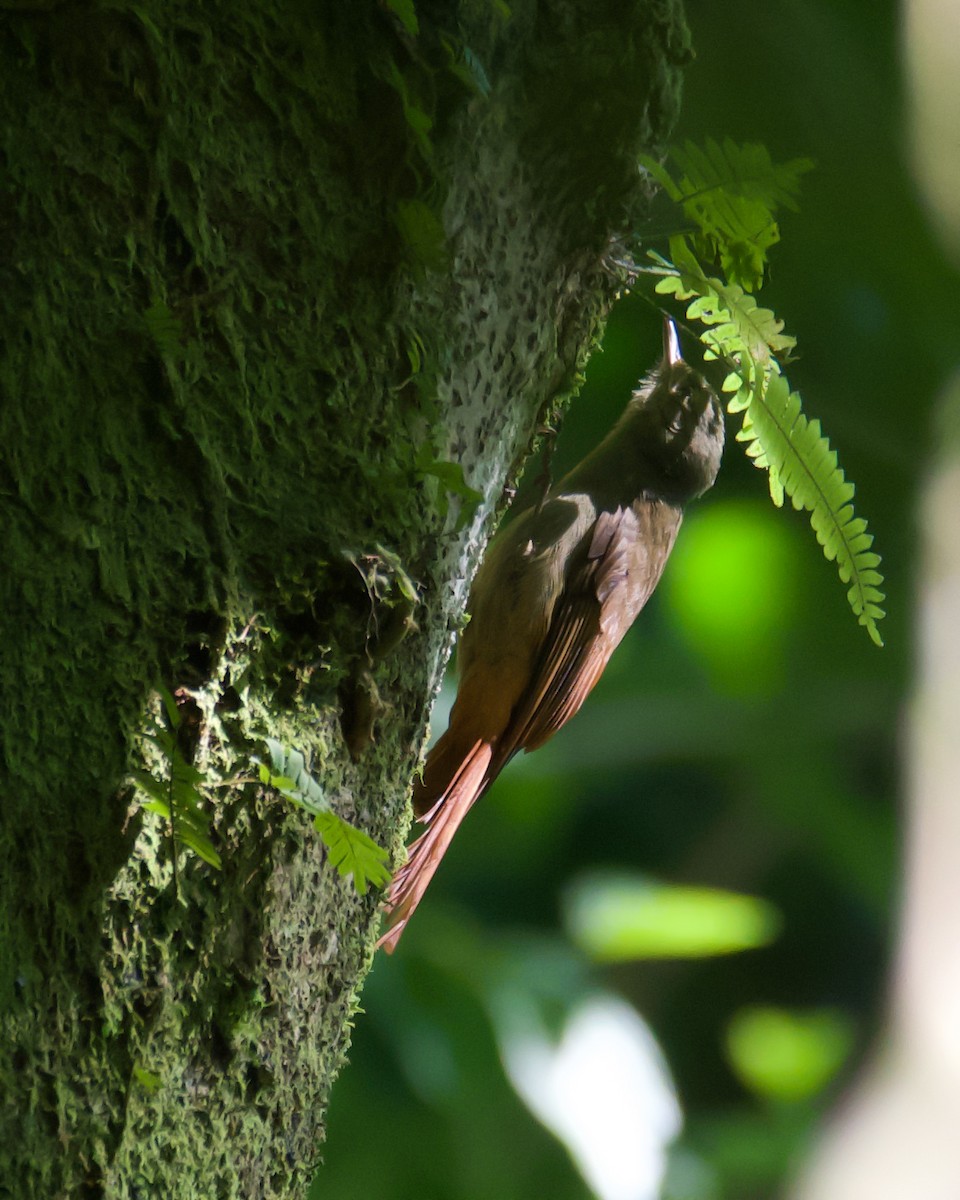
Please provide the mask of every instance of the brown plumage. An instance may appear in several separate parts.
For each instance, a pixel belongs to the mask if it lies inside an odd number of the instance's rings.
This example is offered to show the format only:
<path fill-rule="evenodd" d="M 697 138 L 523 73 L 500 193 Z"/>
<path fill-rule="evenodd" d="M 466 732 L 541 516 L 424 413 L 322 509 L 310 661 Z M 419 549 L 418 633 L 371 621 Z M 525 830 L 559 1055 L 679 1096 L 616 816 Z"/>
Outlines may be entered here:
<path fill-rule="evenodd" d="M 724 430 L 720 404 L 702 377 L 681 359 L 675 328 L 667 321 L 664 332 L 664 358 L 631 399 L 620 420 L 605 440 L 554 488 L 541 506 L 528 509 L 494 538 L 474 581 L 468 606 L 471 617 L 461 639 L 459 651 L 460 682 L 448 729 L 428 755 L 422 782 L 414 783 L 413 808 L 426 829 L 409 848 L 408 862 L 395 874 L 388 891 L 388 929 L 379 942 L 391 953 L 464 816 L 516 752 L 541 747 L 582 706 L 614 650 L 656 587 L 677 535 L 685 504 L 712 486 L 720 465 Z"/>

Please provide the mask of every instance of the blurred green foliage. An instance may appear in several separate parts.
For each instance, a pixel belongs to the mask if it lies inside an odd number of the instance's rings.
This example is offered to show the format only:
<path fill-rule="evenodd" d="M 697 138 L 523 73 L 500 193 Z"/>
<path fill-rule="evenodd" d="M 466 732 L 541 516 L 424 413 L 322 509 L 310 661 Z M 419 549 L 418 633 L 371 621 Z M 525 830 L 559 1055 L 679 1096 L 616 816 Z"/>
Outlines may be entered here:
<path fill-rule="evenodd" d="M 726 500 L 691 513 L 673 553 L 662 594 L 668 618 L 708 668 L 715 687 L 730 694 L 773 694 L 784 685 L 783 661 L 804 599 L 804 576 L 811 547 L 798 539 L 793 523 L 783 519 L 763 497 Z"/>
<path fill-rule="evenodd" d="M 592 873 L 575 879 L 566 904 L 566 926 L 572 941 L 592 960 L 600 962 L 628 961 L 645 958 L 698 958 L 756 948 L 771 942 L 779 931 L 780 919 L 773 907 L 756 898 L 714 888 L 676 886 L 638 878 Z"/>
<path fill-rule="evenodd" d="M 760 1096 L 776 1100 L 797 1101 L 816 1095 L 841 1067 L 851 1048 L 853 1038 L 851 1022 L 843 1013 L 823 1009 L 805 1014 L 768 1006 L 745 1008 L 733 1016 L 727 1032 L 727 1054 L 733 1070 L 749 1089 Z"/>
<path fill-rule="evenodd" d="M 799 514 L 771 509 L 763 480 L 732 444 L 715 490 L 690 512 L 662 585 L 582 712 L 544 749 L 514 762 L 464 825 L 395 957 L 378 959 L 364 994 L 350 1064 L 333 1092 L 328 1141 L 313 1193 L 324 1200 L 551 1196 L 557 1200 L 592 1195 L 564 1148 L 524 1107 L 501 1064 L 505 1025 L 528 1011 L 559 1040 L 570 1013 L 593 991 L 613 991 L 636 1006 L 662 1046 L 682 1106 L 684 1127 L 670 1154 L 665 1200 L 758 1200 L 776 1193 L 878 1030 L 896 912 L 900 720 L 909 685 L 917 486 L 924 474 L 933 399 L 960 355 L 957 278 L 941 260 L 915 197 L 902 155 L 896 5 L 890 0 L 786 0 L 775 5 L 687 0 L 697 57 L 689 68 L 680 138 L 763 142 L 777 161 L 809 155 L 818 168 L 805 178 L 799 214 L 786 214 L 763 296 L 799 336 L 805 355 L 790 368 L 811 417 L 821 418 L 858 488 L 857 502 L 884 547 L 888 589 L 885 650 L 864 640 Z M 723 957 L 595 961 L 562 925 L 564 898 L 587 871 L 645 877 L 665 887 L 720 889 L 759 898 L 781 917 L 778 937 Z M 557 478 L 611 426 L 633 384 L 658 354 L 658 316 L 633 296 L 619 305 L 561 437 L 552 469 Z"/>

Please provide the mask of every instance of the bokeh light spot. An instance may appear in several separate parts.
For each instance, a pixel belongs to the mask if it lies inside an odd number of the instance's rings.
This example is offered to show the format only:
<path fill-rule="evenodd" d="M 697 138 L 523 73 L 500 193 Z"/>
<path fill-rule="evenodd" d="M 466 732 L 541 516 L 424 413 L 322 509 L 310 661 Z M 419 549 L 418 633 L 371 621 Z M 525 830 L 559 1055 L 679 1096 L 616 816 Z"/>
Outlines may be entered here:
<path fill-rule="evenodd" d="M 567 928 L 574 942 L 596 961 L 617 961 L 650 958 L 695 958 L 731 953 L 765 945 L 775 938 L 781 925 L 778 911 L 762 899 L 714 888 L 670 885 L 639 877 L 588 875 L 578 879 L 568 893 L 565 916 Z"/>
<path fill-rule="evenodd" d="M 816 1095 L 834 1076 L 849 1056 L 854 1040 L 851 1022 L 843 1013 L 832 1009 L 801 1012 L 772 1007 L 749 1007 L 734 1015 L 727 1032 L 727 1056 L 736 1074 L 751 1091 L 769 1099 L 797 1101 Z"/>
<path fill-rule="evenodd" d="M 775 690 L 782 677 L 783 653 L 790 630 L 797 620 L 800 603 L 800 559 L 794 531 L 785 515 L 756 500 L 723 501 L 691 513 L 685 521 L 663 580 L 667 608 L 684 639 L 709 668 L 718 686 L 732 694 L 761 693 Z"/>

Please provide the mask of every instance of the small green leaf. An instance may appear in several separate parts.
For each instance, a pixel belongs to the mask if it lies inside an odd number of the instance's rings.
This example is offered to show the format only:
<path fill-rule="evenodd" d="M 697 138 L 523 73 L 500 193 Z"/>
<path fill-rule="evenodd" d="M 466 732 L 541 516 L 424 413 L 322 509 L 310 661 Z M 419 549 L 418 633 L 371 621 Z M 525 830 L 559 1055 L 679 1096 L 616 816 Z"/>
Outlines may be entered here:
<path fill-rule="evenodd" d="M 182 830 L 178 827 L 177 834 L 178 840 L 191 849 L 202 859 L 217 870 L 222 869 L 222 861 L 219 854 L 209 840 L 197 831 L 190 829 Z"/>
<path fill-rule="evenodd" d="M 152 800 L 142 804 L 141 808 L 145 811 L 156 813 L 165 819 L 169 820 L 170 812 L 168 804 L 160 800 Z"/>
<path fill-rule="evenodd" d="M 146 740 L 157 746 L 168 761 L 177 752 L 175 739 L 168 729 L 155 727 L 143 735 Z"/>
<path fill-rule="evenodd" d="M 456 529 L 461 529 L 473 516 L 478 506 L 483 500 L 483 494 L 467 485 L 461 464 L 435 459 L 430 445 L 423 445 L 418 452 L 415 461 L 415 470 L 422 476 L 436 478 L 444 491 L 460 498 L 461 502 Z M 441 497 L 440 508 L 441 515 L 445 517 L 448 509 L 445 497 Z"/>
<path fill-rule="evenodd" d="M 183 352 L 183 324 L 164 303 L 158 301 L 151 305 L 142 315 L 148 331 L 161 355 L 170 358 L 181 356 Z"/>
<path fill-rule="evenodd" d="M 177 783 L 196 784 L 203 783 L 205 775 L 197 768 L 183 759 L 182 755 L 178 752 L 174 757 L 172 774 Z"/>
<path fill-rule="evenodd" d="M 463 46 L 463 56 L 467 70 L 475 88 L 482 96 L 489 96 L 491 89 L 490 81 L 482 64 L 477 56 L 468 46 Z"/>
<path fill-rule="evenodd" d="M 329 810 L 314 817 L 314 825 L 327 848 L 331 862 L 342 877 L 352 876 L 354 886 L 359 895 L 364 895 L 369 885 L 382 886 L 390 880 L 391 874 L 386 864 L 389 859 L 388 852 L 372 840 L 367 834 L 353 826 Z"/>
<path fill-rule="evenodd" d="M 396 15 L 409 35 L 416 37 L 419 32 L 419 25 L 413 0 L 386 0 L 386 7 Z"/>
<path fill-rule="evenodd" d="M 363 895 L 370 883 L 380 886 L 391 877 L 386 865 L 389 855 L 363 832 L 333 813 L 320 785 L 306 770 L 303 755 L 297 750 L 286 750 L 274 739 L 265 739 L 273 762 L 288 774 L 270 774 L 269 783 L 294 805 L 309 812 L 314 818 L 314 825 L 328 850 L 331 862 L 342 876 L 352 876 L 357 893 Z M 298 771 L 293 779 L 294 766 Z"/>
<path fill-rule="evenodd" d="M 142 735 L 144 741 L 156 746 L 163 756 L 164 778 L 142 769 L 133 771 L 132 777 L 137 787 L 150 799 L 140 805 L 145 811 L 154 813 L 170 823 L 171 832 L 177 843 L 184 845 L 214 867 L 221 868 L 221 860 L 209 837 L 211 820 L 206 801 L 199 788 L 205 781 L 204 772 L 185 760 L 172 731 L 157 723 Z M 168 722 L 176 729 L 182 722 L 175 699 L 168 689 L 161 685 L 157 688 Z"/>
<path fill-rule="evenodd" d="M 284 792 L 297 793 L 297 781 L 288 775 L 279 775 L 271 776 L 269 782 L 276 789 Z"/>
<path fill-rule="evenodd" d="M 434 152 L 433 144 L 429 136 L 432 130 L 433 121 L 416 98 L 413 86 L 402 73 L 396 63 L 391 60 L 385 75 L 386 80 L 397 92 L 401 100 L 405 120 L 414 137 L 414 141 L 422 157 L 428 162 L 432 160 Z"/>
<path fill-rule="evenodd" d="M 398 555 L 390 551 L 381 544 L 376 542 L 375 549 L 390 575 L 392 585 L 397 589 L 405 600 L 414 605 L 418 604 L 420 599 L 416 585 L 405 569 Z"/>
<path fill-rule="evenodd" d="M 278 775 L 283 775 L 286 758 L 283 746 L 279 742 L 274 739 L 268 737 L 263 740 L 267 746 L 270 757 L 272 773 Z"/>
<path fill-rule="evenodd" d="M 168 784 L 157 779 L 148 772 L 139 769 L 132 772 L 132 776 L 137 786 L 154 800 L 166 804 L 168 793 Z"/>
<path fill-rule="evenodd" d="M 287 757 L 284 770 L 284 774 L 293 779 L 298 787 L 301 774 L 305 771 L 305 758 L 303 754 L 295 749 L 292 749 L 287 752 Z"/>
<path fill-rule="evenodd" d="M 657 159 L 642 153 L 638 158 L 639 165 L 655 181 L 671 200 L 680 201 L 682 197 L 679 188 L 664 165 Z"/>
<path fill-rule="evenodd" d="M 410 334 L 409 339 L 406 344 L 406 351 L 412 374 L 417 375 L 421 371 L 425 355 L 425 349 L 423 341 L 419 334 L 414 332 Z"/>
<path fill-rule="evenodd" d="M 174 730 L 178 729 L 181 723 L 181 714 L 175 698 L 161 682 L 156 689 L 160 697 L 170 725 Z"/>
<path fill-rule="evenodd" d="M 175 808 L 187 815 L 200 815 L 204 827 L 209 823 L 205 811 L 205 804 L 204 799 L 198 790 L 190 784 L 175 780 L 172 789 Z"/>
<path fill-rule="evenodd" d="M 475 53 L 457 39 L 441 35 L 441 43 L 447 55 L 447 69 L 471 91 L 485 97 L 489 95 L 491 90 L 490 82 L 484 67 Z"/>
<path fill-rule="evenodd" d="M 446 236 L 441 220 L 423 201 L 415 199 L 398 201 L 395 212 L 395 222 L 404 243 L 415 262 L 428 270 L 441 271 L 446 267 L 448 259 Z"/>
<path fill-rule="evenodd" d="M 301 790 L 305 805 L 312 812 L 326 811 L 329 807 L 324 792 L 315 779 L 305 773 L 305 779 L 301 778 Z"/>

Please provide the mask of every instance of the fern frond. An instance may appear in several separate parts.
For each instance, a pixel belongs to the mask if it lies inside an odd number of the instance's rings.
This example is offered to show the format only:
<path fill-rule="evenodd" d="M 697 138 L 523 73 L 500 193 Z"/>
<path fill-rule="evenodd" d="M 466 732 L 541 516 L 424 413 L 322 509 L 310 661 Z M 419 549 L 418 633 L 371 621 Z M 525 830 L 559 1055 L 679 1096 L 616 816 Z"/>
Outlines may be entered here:
<path fill-rule="evenodd" d="M 705 358 L 724 361 L 729 371 L 722 385 L 729 413 L 742 415 L 742 427 L 736 435 L 751 462 L 767 472 L 772 501 L 780 508 L 788 495 L 796 509 L 805 509 L 827 559 L 836 562 L 854 614 L 876 644 L 883 645 L 876 624 L 883 617 L 880 563 L 865 521 L 853 514 L 854 485 L 848 482 L 820 426 L 803 415 L 799 395 L 791 391 L 781 371 L 796 343 L 770 309 L 760 307 L 750 293 L 762 280 L 767 251 L 780 235 L 773 217 L 779 206 L 795 209 L 799 179 L 813 164 L 807 158 L 774 165 L 765 146 L 750 144 L 739 146 L 727 138 L 722 145 L 709 139 L 703 148 L 689 142 L 668 152 L 679 179 L 662 164 L 644 155 L 639 161 L 697 229 L 693 234 L 676 233 L 669 239 L 670 259 L 648 249 L 657 291 L 684 305 L 687 318 L 701 322 Z M 723 279 L 707 272 L 702 263 L 719 262 Z"/>
<path fill-rule="evenodd" d="M 753 391 L 749 405 L 750 435 L 760 443 L 764 455 L 796 509 L 809 511 L 812 526 L 828 560 L 836 560 L 841 581 L 850 585 L 847 594 L 853 612 L 877 645 L 883 644 L 876 624 L 885 615 L 881 606 L 884 597 L 879 588 L 883 578 L 877 570 L 881 559 L 872 549 L 874 539 L 867 531 L 867 521 L 855 516 L 852 503 L 855 487 L 846 477 L 817 420 L 808 420 L 801 411 L 801 399 L 780 375 L 772 374 L 762 392 Z M 747 423 L 737 438 L 744 438 Z"/>
<path fill-rule="evenodd" d="M 768 309 L 759 307 L 756 301 L 738 285 L 707 276 L 682 237 L 676 237 L 671 242 L 676 274 L 666 274 L 657 282 L 655 290 L 662 294 L 673 294 L 681 301 L 692 301 L 687 308 L 687 315 L 710 327 L 701 340 L 719 354 L 726 353 L 731 343 L 739 341 L 754 361 L 765 362 L 771 355 L 788 354 L 796 345 L 795 339 L 783 333 L 784 324 Z"/>
<path fill-rule="evenodd" d="M 757 144 L 738 145 L 728 138 L 722 145 L 710 139 L 702 149 L 688 140 L 683 147 L 673 147 L 668 154 L 681 176 L 675 180 L 664 166 L 644 155 L 640 161 L 700 230 L 693 243 L 704 261 L 717 261 L 726 278 L 750 292 L 761 285 L 768 252 L 780 237 L 774 214 L 779 206 L 795 209 L 800 176 L 813 166 L 809 159 L 796 159 L 784 164 L 774 164 L 764 146 Z"/>
<path fill-rule="evenodd" d="M 388 853 L 361 830 L 348 823 L 331 811 L 317 813 L 314 819 L 314 825 L 327 848 L 330 861 L 342 877 L 351 876 L 358 895 L 364 895 L 369 885 L 381 887 L 391 879 L 391 873 L 387 865 Z"/>
<path fill-rule="evenodd" d="M 737 144 L 727 137 L 722 145 L 708 138 L 703 148 L 688 140 L 683 147 L 673 147 L 669 155 L 683 174 L 679 188 L 688 197 L 710 194 L 715 196 L 717 210 L 729 210 L 733 200 L 739 199 L 751 201 L 763 206 L 772 217 L 779 205 L 796 211 L 800 177 L 814 167 L 811 159 L 800 158 L 781 164 L 773 164 L 766 146 L 755 143 Z"/>
<path fill-rule="evenodd" d="M 378 888 L 390 880 L 391 873 L 387 865 L 389 854 L 364 832 L 333 812 L 328 800 L 319 784 L 306 769 L 306 761 L 302 753 L 294 749 L 287 749 L 274 738 L 264 738 L 270 757 L 270 766 L 254 757 L 261 783 L 274 788 L 296 806 L 304 809 L 312 815 L 314 826 L 327 849 L 331 863 L 342 877 L 352 876 L 354 889 L 363 896 L 371 883 Z"/>
<path fill-rule="evenodd" d="M 880 563 L 865 521 L 855 516 L 852 501 L 854 492 L 817 420 L 810 421 L 802 414 L 800 396 L 789 389 L 776 354 L 791 350 L 796 341 L 783 332 L 783 323 L 736 285 L 706 276 L 684 239 L 676 237 L 671 247 L 677 261 L 671 273 L 668 262 L 656 255 L 662 273 L 655 290 L 686 302 L 686 316 L 707 326 L 700 335 L 709 356 L 726 360 L 732 369 L 722 387 L 731 396 L 726 407 L 731 414 L 742 413 L 742 426 L 736 437 L 756 466 L 767 471 L 772 501 L 780 508 L 786 494 L 796 509 L 809 511 L 811 524 L 828 561 L 836 561 L 853 612 L 876 645 L 883 645 L 876 623 L 883 617 Z"/>
<path fill-rule="evenodd" d="M 742 363 L 743 378 L 735 373 L 724 383 L 725 390 L 736 390 L 735 394 L 728 403 L 728 411 L 732 414 L 742 412 L 742 425 L 736 436 L 736 440 L 743 443 L 746 455 L 758 469 L 766 470 L 772 503 L 779 509 L 784 504 L 784 488 L 778 469 L 767 453 L 763 442 L 755 430 L 751 411 L 752 405 L 761 403 L 767 378 L 766 372 L 753 369 L 753 362 L 747 357 Z"/>

